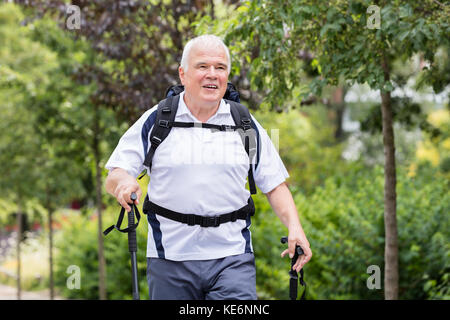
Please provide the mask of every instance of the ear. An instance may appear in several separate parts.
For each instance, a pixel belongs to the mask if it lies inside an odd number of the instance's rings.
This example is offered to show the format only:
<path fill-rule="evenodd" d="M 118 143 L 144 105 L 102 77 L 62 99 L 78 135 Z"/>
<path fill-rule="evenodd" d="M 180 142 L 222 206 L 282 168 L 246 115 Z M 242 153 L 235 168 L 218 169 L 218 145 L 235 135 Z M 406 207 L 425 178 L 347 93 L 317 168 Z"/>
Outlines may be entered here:
<path fill-rule="evenodd" d="M 185 85 L 185 76 L 184 69 L 180 66 L 178 69 L 179 73 L 179 77 L 182 85 Z"/>

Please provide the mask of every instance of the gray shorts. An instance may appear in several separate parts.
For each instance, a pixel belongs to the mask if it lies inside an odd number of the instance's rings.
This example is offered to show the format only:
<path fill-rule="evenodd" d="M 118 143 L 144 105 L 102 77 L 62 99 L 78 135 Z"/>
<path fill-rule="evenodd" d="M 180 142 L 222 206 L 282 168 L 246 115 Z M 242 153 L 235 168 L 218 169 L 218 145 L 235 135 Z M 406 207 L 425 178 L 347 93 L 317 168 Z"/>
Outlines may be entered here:
<path fill-rule="evenodd" d="M 147 258 L 147 277 L 149 288 L 149 297 L 153 300 L 256 300 L 256 278 L 255 261 L 253 253 L 245 253 L 243 254 L 230 256 L 218 259 L 205 260 L 174 261 L 158 258 Z"/>

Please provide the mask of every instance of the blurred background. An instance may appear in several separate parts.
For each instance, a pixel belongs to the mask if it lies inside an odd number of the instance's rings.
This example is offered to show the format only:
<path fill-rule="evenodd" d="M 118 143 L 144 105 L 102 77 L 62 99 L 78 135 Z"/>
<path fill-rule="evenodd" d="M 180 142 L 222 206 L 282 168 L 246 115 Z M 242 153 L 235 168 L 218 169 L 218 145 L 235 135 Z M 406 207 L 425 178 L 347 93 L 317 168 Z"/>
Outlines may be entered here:
<path fill-rule="evenodd" d="M 449 1 L 329 1 L 328 5 L 313 0 L 275 1 L 200 1 L 148 0 L 86 1 L 26 0 L 0 2 L 0 299 L 131 299 L 131 272 L 126 236 L 114 231 L 104 239 L 101 232 L 116 221 L 121 207 L 104 189 L 105 164 L 120 137 L 136 119 L 163 98 L 168 86 L 179 83 L 177 70 L 185 42 L 196 35 L 211 33 L 222 37 L 231 50 L 232 68 L 229 80 L 238 88 L 242 101 L 272 137 L 289 172 L 289 183 L 314 258 L 304 267 L 309 299 L 450 299 L 450 200 L 449 15 Z M 271 208 L 261 191 L 255 197 L 256 212 L 251 227 L 257 270 L 258 299 L 288 299 L 290 260 L 279 256 L 284 248 L 279 239 L 288 233 Z M 147 298 L 146 263 L 147 224 L 144 216 L 138 229 L 138 264 L 141 298 Z M 147 175 L 138 182 L 145 191 L 149 182 Z"/>

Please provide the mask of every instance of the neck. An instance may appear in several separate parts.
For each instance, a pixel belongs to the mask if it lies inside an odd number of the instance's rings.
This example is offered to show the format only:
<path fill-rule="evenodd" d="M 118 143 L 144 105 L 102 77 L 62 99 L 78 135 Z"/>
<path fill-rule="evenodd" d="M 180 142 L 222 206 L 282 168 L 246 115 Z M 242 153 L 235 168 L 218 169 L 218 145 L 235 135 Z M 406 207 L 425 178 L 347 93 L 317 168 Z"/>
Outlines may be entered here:
<path fill-rule="evenodd" d="M 193 99 L 185 92 L 184 96 L 183 97 L 185 103 L 187 107 L 194 116 L 200 121 L 204 123 L 216 113 L 219 107 L 220 103 L 220 101 L 205 102 L 201 103 Z"/>

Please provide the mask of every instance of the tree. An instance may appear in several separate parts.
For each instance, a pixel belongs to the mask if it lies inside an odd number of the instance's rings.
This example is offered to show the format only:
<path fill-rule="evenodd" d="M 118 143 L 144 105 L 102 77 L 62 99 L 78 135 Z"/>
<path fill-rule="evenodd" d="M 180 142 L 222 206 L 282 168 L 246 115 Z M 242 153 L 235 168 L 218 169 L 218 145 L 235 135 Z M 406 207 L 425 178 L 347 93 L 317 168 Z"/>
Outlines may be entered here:
<path fill-rule="evenodd" d="M 35 115 L 29 112 L 25 106 L 32 97 L 40 93 L 43 88 L 42 84 L 46 84 L 48 80 L 46 73 L 54 66 L 51 53 L 47 50 L 27 37 L 27 31 L 18 26 L 24 15 L 14 6 L 9 4 L 0 6 L 0 45 L 3 49 L 0 53 L 1 64 L 0 69 L 0 95 L 2 99 L 1 111 L 2 116 L 0 124 L 2 134 L 0 140 L 0 160 L 3 164 L 0 169 L 0 188 L 2 195 L 17 206 L 17 279 L 18 299 L 21 299 L 21 250 L 22 232 L 21 228 L 23 216 L 24 204 L 35 192 L 34 187 L 39 178 L 39 168 L 33 165 L 40 157 L 40 141 L 34 131 L 33 124 L 35 120 Z M 48 60 L 47 64 L 42 62 Z"/>
<path fill-rule="evenodd" d="M 103 231 L 101 215 L 103 204 L 102 197 L 101 162 L 104 156 L 106 147 L 110 145 L 111 140 L 117 137 L 117 126 L 112 111 L 100 108 L 91 102 L 91 96 L 96 88 L 93 80 L 80 78 L 78 71 L 95 67 L 95 57 L 86 42 L 74 40 L 71 36 L 60 29 L 50 15 L 46 15 L 41 19 L 33 22 L 35 31 L 33 35 L 34 39 L 47 46 L 57 55 L 59 66 L 51 75 L 51 84 L 47 86 L 46 94 L 36 98 L 33 104 L 38 118 L 36 127 L 52 154 L 52 165 L 49 169 L 49 175 L 52 179 L 46 181 L 45 188 L 47 197 L 43 201 L 53 206 L 48 207 L 50 217 L 52 211 L 56 208 L 54 204 L 62 204 L 63 198 L 66 202 L 75 196 L 75 182 L 79 183 L 78 190 L 83 189 L 81 178 L 94 180 L 95 190 L 95 195 L 90 195 L 92 190 L 79 191 L 78 196 L 93 196 L 96 200 L 98 229 L 99 295 L 101 299 L 106 299 L 106 267 L 103 251 Z M 68 188 L 72 188 L 71 192 L 65 192 Z M 60 201 L 54 201 L 56 197 L 60 197 Z"/>
<path fill-rule="evenodd" d="M 197 17 L 208 13 L 213 2 L 199 1 L 194 2 L 131 0 L 114 2 L 77 0 L 71 2 L 80 8 L 81 25 L 79 30 L 66 30 L 67 5 L 65 1 L 57 0 L 16 0 L 32 12 L 33 16 L 29 20 L 51 14 L 64 30 L 71 32 L 74 37 L 87 41 L 90 45 L 89 55 L 75 74 L 78 83 L 94 85 L 95 89 L 90 95 L 87 104 L 91 120 L 83 138 L 91 142 L 90 146 L 94 163 L 93 167 L 98 218 L 99 268 L 99 299 L 106 299 L 105 263 L 103 251 L 102 217 L 102 177 L 101 162 L 105 154 L 101 147 L 111 127 L 111 121 L 105 119 L 111 109 L 116 113 L 119 122 L 133 122 L 146 110 L 162 99 L 168 86 L 178 82 L 178 66 L 181 59 L 182 47 L 192 34 L 191 24 Z"/>
<path fill-rule="evenodd" d="M 392 66 L 396 59 L 406 60 L 420 53 L 430 66 L 424 73 L 430 76 L 436 71 L 435 54 L 440 46 L 449 42 L 449 7 L 431 0 L 414 3 L 407 1 L 374 1 L 363 0 L 343 1 L 336 0 L 328 2 L 328 6 L 322 6 L 310 0 L 291 1 L 289 6 L 283 6 L 277 1 L 248 1 L 245 6 L 239 8 L 240 15 L 229 25 L 227 38 L 230 43 L 245 42 L 238 47 L 246 50 L 248 59 L 251 63 L 251 79 L 256 88 L 268 88 L 266 100 L 272 107 L 294 98 L 305 100 L 311 95 L 319 95 L 326 85 L 337 85 L 344 80 L 350 85 L 357 83 L 367 83 L 371 88 L 380 92 L 385 163 L 384 205 L 385 243 L 385 273 L 384 286 L 386 299 L 398 299 L 398 255 L 396 205 L 396 167 L 391 93 L 396 85 L 392 78 Z M 303 66 L 298 55 L 305 50 L 313 51 L 315 58 L 312 62 L 319 69 L 319 75 L 307 86 L 301 86 L 301 70 Z M 259 52 L 255 57 L 250 54 L 255 49 Z"/>
<path fill-rule="evenodd" d="M 25 16 L 18 6 L 8 4 L 1 6 L 2 24 L 0 28 L 2 38 L 7 44 L 1 46 L 7 49 L 0 54 L 4 64 L 0 72 L 0 95 L 5 103 L 2 107 L 2 118 L 0 122 L 3 134 L 0 142 L 1 160 L 9 164 L 3 168 L 2 174 L 5 178 L 0 185 L 6 195 L 15 194 L 13 199 L 21 206 L 29 199 L 38 199 L 47 210 L 49 235 L 50 297 L 54 297 L 53 282 L 53 243 L 52 214 L 57 207 L 64 205 L 72 199 L 83 194 L 82 187 L 82 178 L 86 176 L 85 161 L 87 150 L 85 140 L 74 143 L 80 134 L 79 128 L 85 128 L 78 122 L 84 112 L 78 108 L 89 96 L 82 90 L 77 90 L 71 76 L 77 64 L 71 55 L 84 51 L 73 40 L 63 34 L 53 21 L 45 19 L 23 26 L 19 25 L 25 20 Z M 18 226 L 22 217 L 22 210 L 18 210 Z M 18 242 L 18 258 L 20 259 L 20 242 Z M 71 108 L 70 103 L 75 104 L 76 108 Z"/>
<path fill-rule="evenodd" d="M 33 10 L 35 16 L 42 16 L 49 12 L 57 13 L 56 19 L 64 29 L 76 36 L 87 40 L 96 53 L 96 64 L 79 72 L 85 79 L 95 79 L 98 88 L 91 98 L 94 104 L 114 110 L 121 120 L 134 121 L 145 111 L 164 98 L 165 91 L 170 85 L 178 83 L 178 68 L 184 44 L 193 36 L 192 23 L 199 17 L 211 12 L 213 1 L 163 1 L 133 0 L 110 2 L 99 0 L 90 1 L 84 0 L 71 1 L 80 8 L 81 24 L 79 29 L 71 30 L 66 29 L 67 5 L 63 0 L 17 0 L 16 3 L 20 3 Z"/>

